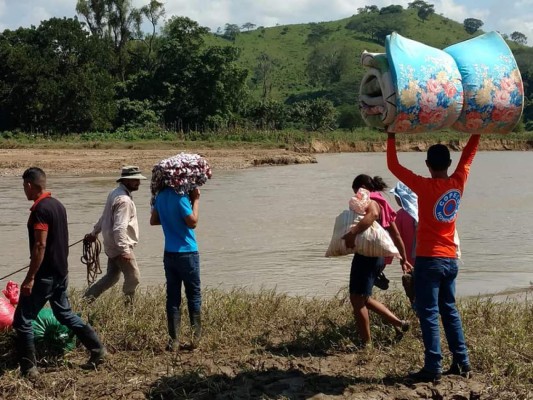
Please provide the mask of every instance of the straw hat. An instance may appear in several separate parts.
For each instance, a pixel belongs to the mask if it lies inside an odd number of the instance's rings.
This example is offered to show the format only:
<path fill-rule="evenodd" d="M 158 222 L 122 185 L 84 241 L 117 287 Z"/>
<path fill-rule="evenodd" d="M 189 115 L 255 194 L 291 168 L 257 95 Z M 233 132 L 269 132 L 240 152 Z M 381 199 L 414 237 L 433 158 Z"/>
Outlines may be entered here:
<path fill-rule="evenodd" d="M 135 166 L 124 166 L 121 171 L 121 175 L 119 179 L 117 179 L 117 182 L 120 182 L 121 180 L 128 179 L 147 179 L 146 177 L 142 175 L 140 170 L 139 167 Z"/>

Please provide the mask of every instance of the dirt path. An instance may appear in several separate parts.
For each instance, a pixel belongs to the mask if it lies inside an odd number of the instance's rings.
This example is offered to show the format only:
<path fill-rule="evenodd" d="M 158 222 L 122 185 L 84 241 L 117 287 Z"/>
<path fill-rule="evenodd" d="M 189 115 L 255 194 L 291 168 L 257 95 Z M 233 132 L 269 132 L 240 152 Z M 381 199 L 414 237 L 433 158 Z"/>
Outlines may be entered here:
<path fill-rule="evenodd" d="M 31 166 L 38 166 L 44 169 L 50 175 L 66 172 L 70 175 L 89 175 L 111 173 L 116 173 L 124 165 L 137 165 L 148 175 L 154 164 L 165 158 L 178 154 L 181 150 L 172 149 L 168 150 L 157 149 L 141 150 L 118 149 L 0 149 L 0 175 L 20 175 L 27 168 Z M 207 158 L 213 170 L 219 170 L 240 169 L 258 165 L 276 165 L 306 163 L 316 162 L 315 156 L 280 149 L 230 149 L 214 150 L 210 149 L 194 150 L 188 149 L 187 152 L 198 153 Z"/>

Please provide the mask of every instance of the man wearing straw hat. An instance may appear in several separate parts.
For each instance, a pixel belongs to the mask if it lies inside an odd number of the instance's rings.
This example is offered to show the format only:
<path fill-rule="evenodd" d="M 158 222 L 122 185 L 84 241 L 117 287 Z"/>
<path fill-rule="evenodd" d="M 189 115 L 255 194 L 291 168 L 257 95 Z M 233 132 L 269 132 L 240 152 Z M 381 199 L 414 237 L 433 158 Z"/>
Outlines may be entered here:
<path fill-rule="evenodd" d="M 140 280 L 140 275 L 133 249 L 138 242 L 139 233 L 136 208 L 131 193 L 139 189 L 140 181 L 146 179 L 137 166 L 126 166 L 122 168 L 121 175 L 117 181 L 119 185 L 109 193 L 102 215 L 94 227 L 93 231 L 85 237 L 90 241 L 96 240 L 98 234 L 102 232 L 105 253 L 108 257 L 107 272 L 101 279 L 88 288 L 83 297 L 92 301 L 118 282 L 121 272 L 124 276 L 123 290 L 128 303 L 132 302 L 134 294 Z"/>

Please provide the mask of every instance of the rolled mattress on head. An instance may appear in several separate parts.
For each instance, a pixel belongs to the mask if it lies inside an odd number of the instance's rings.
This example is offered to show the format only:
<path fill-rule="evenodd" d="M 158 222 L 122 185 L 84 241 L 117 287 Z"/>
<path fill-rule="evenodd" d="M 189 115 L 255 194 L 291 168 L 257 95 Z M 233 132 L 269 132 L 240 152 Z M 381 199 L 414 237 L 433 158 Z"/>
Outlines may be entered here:
<path fill-rule="evenodd" d="M 497 32 L 490 32 L 471 39 L 448 47 L 443 50 L 453 57 L 461 74 L 464 91 L 464 105 L 458 120 L 454 123 L 453 128 L 459 131 L 469 133 L 509 133 L 519 121 L 523 111 L 524 103 L 524 93 L 523 82 L 515 59 L 509 47 L 503 38 Z"/>
<path fill-rule="evenodd" d="M 363 120 L 370 126 L 378 128 L 385 128 L 394 120 L 396 113 L 396 94 L 394 90 L 387 58 L 384 53 L 371 53 L 364 51 L 361 56 L 361 64 L 369 69 L 362 79 L 360 87 L 360 109 Z"/>
<path fill-rule="evenodd" d="M 463 92 L 461 82 L 461 76 L 455 62 L 451 56 L 443 51 L 409 39 L 404 38 L 396 33 L 393 33 L 386 38 L 386 50 L 396 94 L 397 112 L 394 120 L 387 129 L 390 132 L 408 132 L 413 133 L 434 131 L 451 127 L 460 115 L 463 102 Z"/>
<path fill-rule="evenodd" d="M 364 51 L 361 56 L 361 63 L 367 70 L 360 84 L 359 106 L 363 120 L 368 126 L 398 133 L 415 133 L 436 131 L 449 128 L 468 133 L 510 133 L 520 119 L 524 104 L 524 92 L 522 80 L 515 60 L 508 46 L 498 33 L 492 32 L 441 50 L 403 37 L 394 32 L 386 38 L 386 53 L 371 53 Z"/>

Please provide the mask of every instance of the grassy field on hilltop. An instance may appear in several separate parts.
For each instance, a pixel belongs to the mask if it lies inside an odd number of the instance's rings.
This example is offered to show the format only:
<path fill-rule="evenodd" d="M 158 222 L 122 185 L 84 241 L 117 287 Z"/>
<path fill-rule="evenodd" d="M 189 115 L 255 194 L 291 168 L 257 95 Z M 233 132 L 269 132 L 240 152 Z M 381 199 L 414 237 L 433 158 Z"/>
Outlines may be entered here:
<path fill-rule="evenodd" d="M 312 22 L 303 24 L 285 25 L 265 28 L 259 27 L 249 31 L 244 30 L 237 34 L 233 42 L 216 36 L 209 36 L 207 44 L 233 45 L 241 50 L 240 63 L 249 70 L 251 77 L 258 63 L 258 57 L 263 53 L 268 55 L 276 64 L 272 71 L 272 97 L 282 101 L 292 94 L 325 90 L 328 87 L 312 86 L 305 72 L 309 57 L 315 47 L 322 46 L 333 48 L 346 47 L 352 56 L 353 66 L 352 72 L 343 78 L 344 84 L 351 84 L 354 91 L 358 90 L 358 83 L 363 73 L 359 58 L 362 51 L 377 52 L 384 52 L 384 47 L 369 35 L 346 28 L 349 23 L 356 24 L 361 23 L 366 15 L 358 14 L 344 19 L 326 22 Z M 424 21 L 419 18 L 416 10 L 406 9 L 402 13 L 396 14 L 394 18 L 403 23 L 402 35 L 409 38 L 440 49 L 484 33 L 480 29 L 473 36 L 465 31 L 463 24 L 440 15 L 434 14 Z M 309 36 L 314 30 L 322 33 L 318 41 L 310 41 Z M 252 85 L 252 90 L 257 96 L 261 88 Z M 508 42 L 511 48 L 522 47 L 513 42 Z"/>

